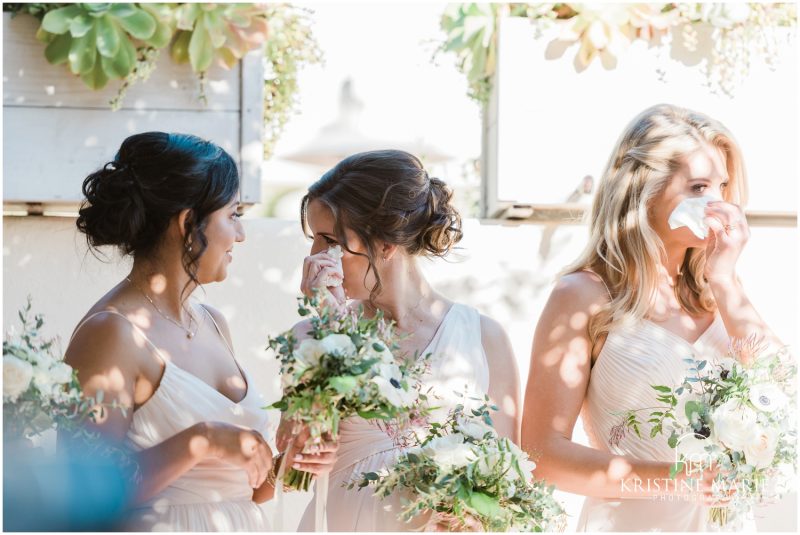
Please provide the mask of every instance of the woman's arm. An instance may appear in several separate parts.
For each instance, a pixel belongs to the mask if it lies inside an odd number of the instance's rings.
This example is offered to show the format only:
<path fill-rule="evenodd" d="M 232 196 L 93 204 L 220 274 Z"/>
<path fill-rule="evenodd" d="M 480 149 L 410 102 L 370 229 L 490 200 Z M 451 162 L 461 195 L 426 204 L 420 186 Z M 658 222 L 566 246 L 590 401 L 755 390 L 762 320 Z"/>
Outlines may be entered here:
<path fill-rule="evenodd" d="M 649 461 L 609 453 L 572 442 L 573 430 L 584 400 L 590 376 L 592 348 L 588 333 L 588 320 L 609 299 L 601 282 L 588 273 L 577 273 L 565 276 L 557 283 L 539 319 L 534 338 L 529 376 L 525 395 L 522 431 L 522 447 L 530 454 L 537 464 L 535 475 L 562 490 L 582 495 L 607 498 L 637 498 L 665 494 L 652 489 L 648 491 L 636 489 L 632 482 L 639 478 L 642 482 L 659 480 L 663 489 L 665 480 L 669 478 L 670 463 Z"/>
<path fill-rule="evenodd" d="M 485 316 L 481 316 L 481 341 L 488 360 L 489 370 L 489 390 L 488 395 L 498 408 L 498 412 L 492 414 L 494 426 L 500 435 L 510 439 L 516 444 L 520 444 L 520 429 L 522 417 L 520 406 L 520 390 L 519 371 L 510 341 L 503 327 L 496 321 Z"/>
<path fill-rule="evenodd" d="M 763 338 L 766 342 L 778 347 L 783 347 L 782 343 L 762 319 L 747 296 L 735 272 L 735 265 L 750 235 L 745 216 L 741 208 L 733 204 L 720 201 L 710 203 L 706 209 L 706 221 L 710 228 L 710 235 L 706 251 L 706 261 L 704 274 L 713 294 L 728 335 L 732 338 L 744 339 L 753 336 Z"/>
<path fill-rule="evenodd" d="M 111 314 L 94 317 L 75 335 L 67 350 L 64 360 L 78 371 L 78 377 L 86 396 L 95 397 L 98 391 L 103 391 L 105 404 L 115 403 L 128 409 L 125 414 L 119 409 L 104 409 L 90 426 L 114 443 L 122 444 L 132 421 L 134 405 L 143 403 L 156 391 L 162 373 L 160 364 L 152 354 L 146 342 L 128 321 Z M 187 428 L 157 445 L 133 454 L 140 471 L 141 481 L 135 493 L 134 502 L 141 503 L 151 498 L 200 462 L 208 458 L 222 459 L 239 466 L 247 472 L 252 487 L 262 484 L 271 466 L 270 458 L 265 451 L 269 448 L 256 431 L 220 423 L 203 422 Z"/>

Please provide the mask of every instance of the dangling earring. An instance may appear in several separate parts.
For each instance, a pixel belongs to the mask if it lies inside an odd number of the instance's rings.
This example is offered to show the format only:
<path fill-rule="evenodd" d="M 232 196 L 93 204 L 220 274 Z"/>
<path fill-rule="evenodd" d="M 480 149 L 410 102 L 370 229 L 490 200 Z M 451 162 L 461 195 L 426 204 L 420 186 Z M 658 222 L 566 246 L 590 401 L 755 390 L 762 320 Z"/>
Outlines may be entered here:
<path fill-rule="evenodd" d="M 187 249 L 187 250 L 190 254 L 192 251 L 192 245 L 189 245 Z"/>

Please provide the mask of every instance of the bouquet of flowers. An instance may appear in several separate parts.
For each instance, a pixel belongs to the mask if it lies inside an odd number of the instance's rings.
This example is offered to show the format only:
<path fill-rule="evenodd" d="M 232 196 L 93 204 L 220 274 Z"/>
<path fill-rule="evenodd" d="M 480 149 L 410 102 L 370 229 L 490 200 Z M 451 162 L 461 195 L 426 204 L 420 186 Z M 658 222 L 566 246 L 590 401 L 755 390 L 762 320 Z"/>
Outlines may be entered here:
<path fill-rule="evenodd" d="M 671 477 L 684 469 L 688 475 L 698 474 L 715 464 L 721 468 L 713 484 L 715 492 L 724 493 L 735 490 L 728 507 L 711 507 L 710 518 L 715 525 L 724 526 L 731 520 L 744 518 L 754 504 L 767 502 L 780 497 L 793 489 L 796 471 L 796 429 L 795 396 L 796 366 L 787 350 L 767 352 L 763 344 L 753 337 L 732 342 L 728 355 L 713 364 L 707 360 L 683 359 L 691 366 L 681 385 L 652 385 L 662 406 L 625 411 L 622 423 L 612 429 L 611 444 L 619 443 L 629 428 L 641 437 L 637 412 L 650 409 L 650 438 L 669 433 L 668 445 L 676 450 L 676 462 L 671 471 Z"/>
<path fill-rule="evenodd" d="M 104 413 L 108 409 L 119 409 L 125 413 L 126 409 L 115 401 L 110 404 L 103 402 L 103 392 L 99 390 L 95 397 L 87 397 L 83 393 L 75 370 L 54 353 L 55 339 L 44 339 L 40 334 L 44 322 L 43 315 L 37 314 L 30 318 L 31 302 L 29 297 L 27 304 L 18 314 L 21 324 L 21 333 L 14 330 L 8 333 L 3 342 L 3 432 L 5 440 L 17 444 L 29 443 L 32 438 L 53 429 L 66 434 L 73 440 L 78 440 L 80 447 L 73 450 L 83 455 L 115 458 L 119 466 L 130 467 L 133 479 L 139 478 L 138 467 L 124 451 L 99 439 L 98 433 L 89 430 L 85 425 Z"/>
<path fill-rule="evenodd" d="M 269 407 L 283 411 L 284 417 L 298 428 L 309 428 L 311 442 L 321 442 L 323 435 L 337 436 L 339 423 L 342 419 L 356 415 L 385 424 L 387 429 L 401 429 L 413 420 L 424 417 L 427 409 L 422 406 L 427 397 L 421 391 L 420 379 L 427 370 L 428 355 L 415 357 L 413 361 L 403 361 L 392 353 L 397 347 L 392 324 L 385 321 L 380 311 L 372 318 L 365 318 L 362 306 L 357 311 L 328 305 L 316 294 L 312 298 L 304 297 L 299 300 L 299 315 L 311 317 L 311 337 L 299 343 L 291 331 L 269 340 L 269 346 L 280 358 L 283 395 L 281 399 Z M 308 490 L 312 474 L 292 469 L 283 476 L 284 485 L 300 490 Z"/>
<path fill-rule="evenodd" d="M 500 438 L 492 426 L 489 410 L 498 410 L 489 404 L 488 396 L 478 408 L 468 409 L 462 404 L 457 405 L 444 423 L 432 422 L 426 436 L 402 454 L 394 466 L 379 473 L 371 472 L 362 474 L 359 480 L 349 483 L 348 488 L 374 486 L 376 495 L 384 497 L 403 489 L 412 499 L 403 498 L 404 506 L 398 517 L 405 521 L 427 512 L 432 512 L 431 522 L 445 522 L 453 529 L 481 529 L 487 531 L 562 531 L 565 526 L 565 511 L 552 495 L 554 488 L 534 479 L 532 473 L 536 466 L 528 455 L 507 438 Z"/>

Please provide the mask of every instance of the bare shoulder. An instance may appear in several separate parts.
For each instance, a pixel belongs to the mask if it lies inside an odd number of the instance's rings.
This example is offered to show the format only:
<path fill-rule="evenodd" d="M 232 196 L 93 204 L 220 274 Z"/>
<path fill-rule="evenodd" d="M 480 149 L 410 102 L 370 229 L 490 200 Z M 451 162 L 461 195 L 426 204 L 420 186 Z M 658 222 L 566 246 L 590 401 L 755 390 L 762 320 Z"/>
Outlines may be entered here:
<path fill-rule="evenodd" d="M 480 316 L 481 332 L 481 338 L 484 343 L 503 344 L 509 339 L 505 329 L 500 322 L 488 316 L 481 314 Z"/>
<path fill-rule="evenodd" d="M 490 367 L 497 369 L 502 369 L 509 372 L 517 368 L 516 360 L 510 339 L 505 329 L 500 322 L 490 317 L 481 314 L 480 318 L 481 328 L 481 343 L 487 356 Z"/>
<path fill-rule="evenodd" d="M 556 282 L 551 294 L 548 306 L 553 305 L 566 310 L 594 313 L 602 306 L 608 303 L 610 298 L 604 282 L 597 274 L 586 271 L 580 271 L 561 276 Z"/>
<path fill-rule="evenodd" d="M 127 376 L 136 375 L 143 357 L 150 354 L 143 337 L 130 320 L 125 317 L 118 310 L 94 310 L 74 334 L 65 353 L 65 360 L 69 365 L 78 370 L 79 375 L 99 373 L 105 370 L 117 370 Z"/>

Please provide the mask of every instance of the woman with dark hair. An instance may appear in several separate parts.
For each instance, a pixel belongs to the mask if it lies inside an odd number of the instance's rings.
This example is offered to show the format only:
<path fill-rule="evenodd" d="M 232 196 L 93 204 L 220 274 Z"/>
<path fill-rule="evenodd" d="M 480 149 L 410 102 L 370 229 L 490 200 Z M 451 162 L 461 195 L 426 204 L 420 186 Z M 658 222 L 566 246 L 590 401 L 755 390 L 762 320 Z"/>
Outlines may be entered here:
<path fill-rule="evenodd" d="M 235 245 L 246 238 L 238 213 L 239 178 L 235 161 L 220 147 L 191 135 L 148 132 L 127 137 L 113 161 L 86 178 L 82 187 L 86 199 L 76 223 L 92 249 L 111 245 L 133 258 L 131 273 L 90 309 L 73 333 L 65 360 L 78 371 L 80 381 L 88 396 L 103 391 L 105 403 L 115 402 L 129 410 L 106 410 L 93 424 L 106 438 L 120 442 L 133 451 L 141 476 L 126 527 L 135 530 L 220 531 L 261 531 L 269 528 L 258 504 L 271 498 L 279 458 L 274 458 L 262 434 L 266 428 L 265 402 L 234 357 L 228 325 L 220 312 L 190 298 L 199 285 L 225 280 Z M 300 467 L 314 473 L 328 472 L 335 458 L 335 445 L 326 444 L 317 455 L 303 455 Z"/>
<path fill-rule="evenodd" d="M 301 205 L 302 227 L 314 242 L 303 267 L 302 292 L 310 296 L 314 289 L 326 289 L 335 301 L 356 308 L 361 305 L 370 317 L 380 309 L 388 319 L 395 321 L 400 335 L 408 335 L 399 346 L 408 359 L 429 353 L 433 355 L 424 387 L 433 389 L 442 414 L 464 400 L 454 393 L 489 394 L 501 410 L 493 417 L 498 432 L 518 443 L 521 416 L 518 410 L 519 380 L 512 348 L 502 327 L 473 308 L 450 300 L 428 284 L 417 262 L 418 257 L 444 257 L 462 237 L 460 216 L 451 203 L 452 191 L 439 179 L 430 177 L 416 157 L 400 150 L 384 150 L 356 154 L 343 160 L 311 186 Z M 370 492 L 345 491 L 340 485 L 363 472 L 374 471 L 393 464 L 400 451 L 388 435 L 371 422 L 355 416 L 341 423 L 339 458 L 332 471 L 328 497 L 328 528 L 332 531 L 403 531 L 439 521 L 448 526 L 464 527 L 452 519 L 420 518 L 408 525 L 398 520 L 400 497 L 395 495 L 382 501 Z M 300 524 L 300 531 L 313 529 L 313 501 Z M 283 425 L 278 432 L 278 447 L 282 452 L 289 439 L 289 425 Z M 307 321 L 295 325 L 297 339 L 308 338 L 309 325 Z M 339 245 L 342 249 L 341 270 L 328 248 Z"/>

